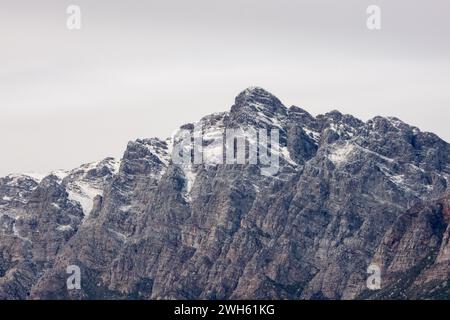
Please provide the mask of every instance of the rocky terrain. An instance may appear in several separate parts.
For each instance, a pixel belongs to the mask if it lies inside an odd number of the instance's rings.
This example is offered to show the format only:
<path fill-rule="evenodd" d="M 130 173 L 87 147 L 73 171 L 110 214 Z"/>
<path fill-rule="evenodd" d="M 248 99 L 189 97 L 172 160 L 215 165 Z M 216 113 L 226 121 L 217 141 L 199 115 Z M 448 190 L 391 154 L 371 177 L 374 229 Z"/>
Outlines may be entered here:
<path fill-rule="evenodd" d="M 422 131 L 395 118 L 376 117 L 366 122 L 336 111 L 315 117 L 297 106 L 285 107 L 275 96 L 260 88 L 248 88 L 238 95 L 230 111 L 206 116 L 196 124 L 203 127 L 203 159 L 223 158 L 224 152 L 213 141 L 227 128 L 279 129 L 279 169 L 274 176 L 263 175 L 261 164 L 224 164 L 211 162 L 199 164 L 175 164 L 172 155 L 180 135 L 163 140 L 157 138 L 137 140 L 129 143 L 120 162 L 110 158 L 66 172 L 55 172 L 46 176 L 10 175 L 0 179 L 0 299 L 371 299 L 450 299 L 450 192 L 448 186 L 450 175 L 450 145 L 434 134 Z M 382 269 L 380 290 L 369 290 L 366 285 L 367 269 L 373 263 Z M 77 264 L 81 271 L 81 290 L 68 290 L 66 267 Z M 185 124 L 179 132 L 193 131 L 194 124 Z"/>

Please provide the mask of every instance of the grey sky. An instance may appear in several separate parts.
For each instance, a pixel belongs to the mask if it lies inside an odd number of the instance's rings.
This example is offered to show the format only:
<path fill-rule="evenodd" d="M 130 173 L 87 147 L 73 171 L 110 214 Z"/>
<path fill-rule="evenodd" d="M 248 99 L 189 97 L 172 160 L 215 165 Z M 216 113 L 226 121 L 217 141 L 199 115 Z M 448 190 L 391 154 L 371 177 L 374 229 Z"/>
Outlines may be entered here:
<path fill-rule="evenodd" d="M 365 120 L 377 115 L 392 115 L 450 141 L 450 2 L 446 0 L 423 1 L 399 0 L 368 1 L 362 0 L 327 1 L 261 0 L 120 1 L 104 0 L 41 1 L 0 0 L 0 175 L 15 172 L 45 172 L 60 168 L 70 168 L 109 156 L 121 157 L 127 142 L 141 137 L 168 136 L 177 126 L 213 112 L 228 110 L 239 92 L 249 86 L 261 86 L 275 94 L 288 106 L 294 104 L 305 108 L 313 114 L 323 113 L 333 109 L 352 114 Z M 66 7 L 71 4 L 80 5 L 82 12 L 82 30 L 69 32 L 66 27 Z M 366 29 L 366 8 L 372 4 L 380 5 L 382 12 L 382 28 L 378 32 Z"/>

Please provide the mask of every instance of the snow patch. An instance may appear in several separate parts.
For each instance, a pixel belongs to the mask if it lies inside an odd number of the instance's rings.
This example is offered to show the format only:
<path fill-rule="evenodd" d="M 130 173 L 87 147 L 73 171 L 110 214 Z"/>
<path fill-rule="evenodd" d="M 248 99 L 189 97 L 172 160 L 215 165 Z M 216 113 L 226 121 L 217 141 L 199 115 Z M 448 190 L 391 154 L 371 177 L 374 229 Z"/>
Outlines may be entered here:
<path fill-rule="evenodd" d="M 192 199 L 190 194 L 197 175 L 193 170 L 192 166 L 187 166 L 182 168 L 185 179 L 185 195 L 184 197 L 186 201 L 190 202 Z"/>
<path fill-rule="evenodd" d="M 357 149 L 367 153 L 371 154 L 388 162 L 394 162 L 394 159 L 389 158 L 384 156 L 380 154 L 370 150 L 362 147 L 358 145 L 355 145 L 355 146 Z"/>
<path fill-rule="evenodd" d="M 61 225 L 57 227 L 57 230 L 60 231 L 72 231 L 73 229 L 73 227 L 69 225 Z"/>
<path fill-rule="evenodd" d="M 131 205 L 124 205 L 119 207 L 119 211 L 124 212 L 128 212 L 134 207 Z"/>
<path fill-rule="evenodd" d="M 12 226 L 13 234 L 17 237 L 23 240 L 31 243 L 31 242 L 28 238 L 21 236 L 19 232 L 16 227 L 16 221 L 14 221 Z"/>
<path fill-rule="evenodd" d="M 24 175 L 30 178 L 38 183 L 40 183 L 47 175 L 48 174 L 37 173 L 31 172 L 33 173 L 25 173 Z"/>
<path fill-rule="evenodd" d="M 51 207 L 52 206 L 57 209 L 60 209 L 60 206 L 56 203 L 51 203 Z"/>
<path fill-rule="evenodd" d="M 78 202 L 81 206 L 83 210 L 85 216 L 87 217 L 91 211 L 93 206 L 93 202 L 94 198 L 98 195 L 103 196 L 103 190 L 95 187 L 88 183 L 82 181 L 78 181 L 71 184 L 67 186 L 67 191 L 69 195 L 70 200 Z"/>
<path fill-rule="evenodd" d="M 389 117 L 385 118 L 392 124 L 392 126 L 399 130 L 401 130 L 401 127 L 405 125 L 405 123 L 397 118 L 393 117 Z"/>
<path fill-rule="evenodd" d="M 209 144 L 202 147 L 203 163 L 208 164 L 222 164 L 224 161 L 223 157 L 224 143 L 224 131 L 223 122 L 222 120 L 215 125 L 217 126 L 207 127 L 203 135 L 203 142 L 209 142 Z"/>
<path fill-rule="evenodd" d="M 282 129 L 282 126 L 280 120 L 275 117 L 269 117 L 262 112 L 258 110 L 257 115 L 257 120 L 264 123 L 274 126 L 280 129 Z M 261 109 L 261 107 L 256 107 L 259 109 Z"/>
<path fill-rule="evenodd" d="M 307 135 L 313 139 L 316 143 L 319 142 L 320 138 L 320 133 L 309 129 L 305 127 L 303 128 L 302 128 Z"/>
<path fill-rule="evenodd" d="M 112 170 L 111 170 L 114 175 L 116 175 L 119 171 L 121 163 L 121 161 L 114 160 L 111 167 Z"/>
<path fill-rule="evenodd" d="M 50 173 L 50 174 L 55 176 L 57 177 L 59 181 L 61 181 L 66 177 L 69 175 L 70 171 L 62 170 L 57 170 Z"/>
<path fill-rule="evenodd" d="M 291 158 L 290 153 L 287 148 L 288 147 L 282 146 L 284 147 L 280 147 L 280 152 L 283 158 L 290 164 L 294 166 L 295 166 L 299 165 Z"/>
<path fill-rule="evenodd" d="M 404 185 L 405 184 L 404 175 L 402 174 L 400 175 L 392 175 L 390 178 L 390 180 L 396 184 L 400 185 Z"/>
<path fill-rule="evenodd" d="M 355 130 L 354 128 L 341 123 L 338 124 L 334 123 L 330 123 L 329 128 L 331 130 L 335 132 L 340 136 L 344 136 L 346 133 L 349 137 L 353 137 L 355 134 Z"/>
<path fill-rule="evenodd" d="M 190 159 L 187 161 L 180 161 L 183 162 L 176 165 L 182 170 L 185 181 L 184 191 L 183 197 L 185 201 L 190 202 L 191 198 L 190 193 L 196 177 L 196 173 L 194 172 L 194 168 Z M 178 130 L 173 136 L 172 141 L 173 139 L 173 145 L 177 145 L 177 148 L 172 147 L 172 154 L 181 151 L 183 155 L 191 153 L 192 143 L 186 143 L 186 140 L 189 141 L 190 133 L 186 131 L 182 130 Z"/>
<path fill-rule="evenodd" d="M 399 188 L 400 188 L 410 193 L 416 194 L 407 183 L 406 178 L 404 174 L 397 174 L 391 173 L 389 169 L 386 167 L 382 165 L 378 165 L 378 166 L 383 174 L 393 183 Z M 432 186 L 426 186 L 426 187 L 429 191 L 432 190 L 428 187 L 432 188 Z"/>
<path fill-rule="evenodd" d="M 168 166 L 169 164 L 170 158 L 169 154 L 159 148 L 154 148 L 156 147 L 150 144 L 147 144 L 146 146 L 149 151 L 158 158 L 160 162 L 164 164 L 164 166 Z"/>
<path fill-rule="evenodd" d="M 328 156 L 331 161 L 336 165 L 339 165 L 346 162 L 355 149 L 355 148 L 354 144 L 349 143 L 339 148 L 334 149 Z"/>
<path fill-rule="evenodd" d="M 6 185 L 10 186 L 14 186 L 18 184 L 24 180 L 30 179 L 38 183 L 39 183 L 41 179 L 37 179 L 45 176 L 43 175 L 34 174 L 34 177 L 29 174 L 10 174 L 5 177 L 11 179 Z"/>

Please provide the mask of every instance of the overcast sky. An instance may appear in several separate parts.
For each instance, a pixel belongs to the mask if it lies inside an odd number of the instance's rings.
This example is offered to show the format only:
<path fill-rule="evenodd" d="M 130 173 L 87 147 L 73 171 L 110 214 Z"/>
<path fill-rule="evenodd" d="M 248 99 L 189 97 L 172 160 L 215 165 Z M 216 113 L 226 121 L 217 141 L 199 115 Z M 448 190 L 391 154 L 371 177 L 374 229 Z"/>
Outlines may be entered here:
<path fill-rule="evenodd" d="M 377 115 L 395 116 L 426 131 L 432 131 L 450 142 L 450 2 L 446 0 L 421 1 L 405 0 L 368 1 L 362 0 L 270 0 L 193 0 L 185 1 L 39 0 L 0 0 L 0 175 L 16 172 L 46 172 L 61 168 L 67 169 L 108 156 L 121 157 L 128 140 L 144 137 L 166 137 L 181 124 L 193 121 L 209 113 L 228 110 L 239 92 L 249 86 L 261 86 L 279 97 L 288 106 L 297 104 L 315 115 L 336 109 L 366 120 Z M 381 30 L 371 31 L 366 28 L 366 9 L 371 3 L 381 7 Z M 82 30 L 70 31 L 66 28 L 67 7 L 72 4 L 80 6 Z"/>

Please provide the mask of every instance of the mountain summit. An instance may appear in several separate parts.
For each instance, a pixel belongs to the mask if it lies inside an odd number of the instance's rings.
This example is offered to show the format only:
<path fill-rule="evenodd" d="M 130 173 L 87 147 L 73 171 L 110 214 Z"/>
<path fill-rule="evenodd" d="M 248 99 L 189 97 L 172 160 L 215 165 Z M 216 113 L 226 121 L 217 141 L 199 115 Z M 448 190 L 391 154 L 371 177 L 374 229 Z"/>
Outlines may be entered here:
<path fill-rule="evenodd" d="M 257 87 L 249 87 L 242 92 L 236 97 L 235 102 L 234 108 L 245 107 L 249 107 L 255 110 L 260 109 L 267 109 L 274 112 L 286 113 L 286 108 L 279 99 L 267 91 L 261 88 Z"/>
<path fill-rule="evenodd" d="M 238 95 L 230 111 L 205 116 L 196 123 L 202 125 L 204 159 L 223 156 L 213 141 L 227 129 L 274 129 L 279 131 L 279 169 L 274 176 L 262 176 L 260 164 L 197 164 L 179 165 L 173 162 L 174 145 L 181 133 L 193 131 L 194 124 L 183 125 L 176 136 L 166 139 L 141 139 L 129 142 L 121 160 L 107 159 L 66 172 L 55 172 L 47 176 L 10 175 L 0 179 L 0 299 L 341 299 L 370 298 L 429 299 L 450 298 L 450 241 L 449 212 L 450 145 L 432 133 L 423 132 L 395 118 L 376 117 L 366 122 L 336 111 L 315 117 L 297 106 L 285 107 L 278 98 L 261 88 L 248 88 Z M 67 288 L 68 266 L 77 266 L 81 271 L 81 289 Z M 381 269 L 381 289 L 371 290 L 367 287 L 368 267 Z"/>

